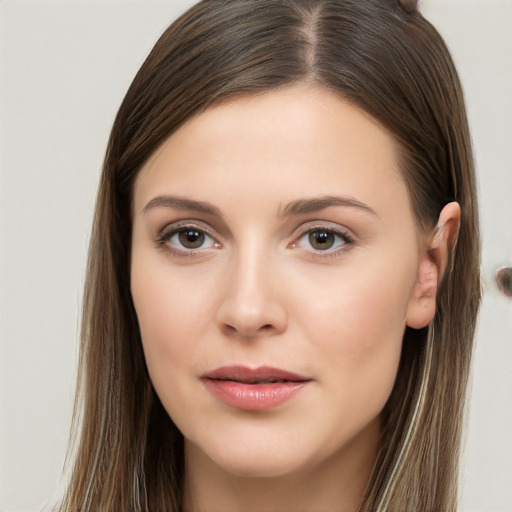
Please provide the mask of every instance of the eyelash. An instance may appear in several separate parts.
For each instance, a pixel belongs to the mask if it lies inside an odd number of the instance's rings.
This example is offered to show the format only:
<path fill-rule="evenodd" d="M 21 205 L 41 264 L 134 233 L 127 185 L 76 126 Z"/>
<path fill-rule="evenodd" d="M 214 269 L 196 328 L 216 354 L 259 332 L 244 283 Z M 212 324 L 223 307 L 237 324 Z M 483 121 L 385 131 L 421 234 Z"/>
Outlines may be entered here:
<path fill-rule="evenodd" d="M 341 240 L 341 246 L 334 249 L 328 248 L 324 250 L 319 250 L 312 247 L 310 250 L 313 257 L 327 258 L 332 257 L 338 257 L 350 249 L 351 246 L 355 244 L 354 238 L 345 231 L 331 226 L 309 225 L 297 236 L 296 241 L 289 245 L 291 248 L 300 249 L 298 246 L 299 242 L 307 236 L 315 232 L 333 234 L 338 240 L 338 244 Z"/>
<path fill-rule="evenodd" d="M 157 246 L 177 256 L 182 256 L 193 257 L 198 256 L 201 251 L 200 247 L 196 249 L 190 249 L 184 248 L 180 249 L 172 246 L 170 242 L 174 236 L 178 235 L 183 232 L 194 230 L 205 235 L 213 241 L 213 245 L 210 247 L 219 248 L 221 245 L 211 233 L 205 228 L 192 223 L 184 223 L 182 224 L 174 224 L 163 227 L 159 232 L 156 239 Z"/>
<path fill-rule="evenodd" d="M 194 257 L 199 255 L 204 249 L 200 247 L 192 249 L 173 247 L 170 243 L 173 237 L 185 232 L 194 230 L 204 235 L 212 240 L 212 245 L 206 248 L 218 248 L 222 246 L 219 241 L 205 228 L 192 223 L 185 223 L 181 224 L 173 224 L 163 227 L 159 232 L 156 239 L 157 246 L 162 248 L 174 255 L 179 256 Z M 320 250 L 313 248 L 304 250 L 311 252 L 313 257 L 325 258 L 330 257 L 338 257 L 349 249 L 356 241 L 346 231 L 334 228 L 331 226 L 308 225 L 307 228 L 300 232 L 293 242 L 287 246 L 293 249 L 300 249 L 299 244 L 301 240 L 315 232 L 326 233 L 334 236 L 338 239 L 337 243 L 341 242 L 341 246 L 334 249 L 328 248 L 324 250 Z"/>

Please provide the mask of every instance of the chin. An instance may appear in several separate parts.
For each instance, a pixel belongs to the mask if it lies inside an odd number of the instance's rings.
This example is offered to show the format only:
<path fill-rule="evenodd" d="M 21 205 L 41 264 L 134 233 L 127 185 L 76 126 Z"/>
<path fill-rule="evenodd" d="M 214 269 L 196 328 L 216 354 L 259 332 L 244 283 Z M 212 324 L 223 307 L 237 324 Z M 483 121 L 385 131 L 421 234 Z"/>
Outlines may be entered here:
<path fill-rule="evenodd" d="M 276 448 L 275 443 L 256 443 L 250 440 L 240 441 L 235 439 L 230 443 L 215 444 L 208 446 L 203 444 L 191 448 L 195 455 L 209 459 L 210 464 L 230 474 L 245 478 L 270 478 L 279 477 L 299 471 L 309 465 L 307 454 L 301 454 L 299 446 L 295 444 L 285 447 L 285 443 L 279 443 L 280 447 Z"/>
<path fill-rule="evenodd" d="M 291 474 L 300 470 L 303 465 L 300 461 L 287 459 L 280 454 L 278 458 L 270 454 L 261 454 L 257 457 L 244 456 L 240 457 L 223 457 L 219 460 L 213 460 L 218 465 L 225 471 L 233 475 L 244 478 L 273 478 L 280 477 Z"/>

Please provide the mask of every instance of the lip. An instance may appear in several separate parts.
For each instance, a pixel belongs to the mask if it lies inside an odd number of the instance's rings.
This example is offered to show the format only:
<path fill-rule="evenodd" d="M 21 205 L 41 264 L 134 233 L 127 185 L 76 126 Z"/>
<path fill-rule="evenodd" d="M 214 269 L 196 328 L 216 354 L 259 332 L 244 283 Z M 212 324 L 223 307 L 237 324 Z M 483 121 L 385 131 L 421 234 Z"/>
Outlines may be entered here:
<path fill-rule="evenodd" d="M 203 375 L 201 378 L 207 390 L 224 403 L 235 408 L 255 411 L 268 409 L 279 406 L 290 399 L 312 381 L 311 378 L 281 369 L 265 366 L 255 368 L 233 365 L 220 367 Z"/>

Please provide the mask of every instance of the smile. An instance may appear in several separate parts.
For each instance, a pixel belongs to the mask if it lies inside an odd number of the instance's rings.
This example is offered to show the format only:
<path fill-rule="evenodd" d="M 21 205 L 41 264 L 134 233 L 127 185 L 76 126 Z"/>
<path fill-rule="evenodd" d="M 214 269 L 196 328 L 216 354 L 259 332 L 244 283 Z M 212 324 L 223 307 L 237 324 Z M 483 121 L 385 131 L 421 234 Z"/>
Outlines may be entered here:
<path fill-rule="evenodd" d="M 268 367 L 261 367 L 253 369 L 241 366 L 224 366 L 202 376 L 206 389 L 218 399 L 230 406 L 235 408 L 255 411 L 269 409 L 282 404 L 290 399 L 312 381 L 306 377 L 280 369 Z"/>

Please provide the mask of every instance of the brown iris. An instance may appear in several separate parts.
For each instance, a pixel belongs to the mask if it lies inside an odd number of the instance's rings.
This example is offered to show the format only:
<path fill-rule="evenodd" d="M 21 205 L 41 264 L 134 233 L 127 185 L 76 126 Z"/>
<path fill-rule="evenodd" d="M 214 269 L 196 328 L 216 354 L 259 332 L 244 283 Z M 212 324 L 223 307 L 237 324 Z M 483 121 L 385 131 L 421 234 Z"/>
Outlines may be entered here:
<path fill-rule="evenodd" d="M 190 249 L 195 249 L 200 247 L 204 242 L 205 236 L 204 232 L 197 229 L 188 228 L 179 231 L 178 237 L 180 242 L 185 248 Z"/>
<path fill-rule="evenodd" d="M 314 230 L 309 233 L 309 241 L 312 247 L 316 250 L 326 250 L 331 248 L 334 244 L 335 240 L 335 236 L 333 232 L 328 230 Z"/>

